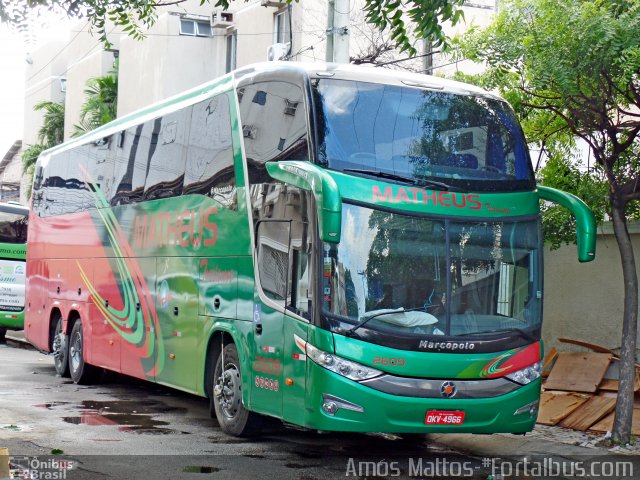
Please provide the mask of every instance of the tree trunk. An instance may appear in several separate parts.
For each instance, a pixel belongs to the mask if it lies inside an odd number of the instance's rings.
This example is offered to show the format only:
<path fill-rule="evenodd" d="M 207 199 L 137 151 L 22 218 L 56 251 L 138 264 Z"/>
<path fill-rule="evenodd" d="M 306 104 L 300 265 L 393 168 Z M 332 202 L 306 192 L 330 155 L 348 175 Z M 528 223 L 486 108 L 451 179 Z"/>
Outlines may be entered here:
<path fill-rule="evenodd" d="M 623 204 L 618 197 L 617 193 L 613 193 L 611 199 L 613 227 L 621 258 L 624 286 L 624 299 L 623 322 L 620 361 L 620 379 L 613 431 L 613 439 L 625 444 L 630 441 L 633 410 L 635 374 L 636 346 L 638 307 L 638 282 L 634 254 L 630 236 L 628 230 Z M 612 319 L 604 319 L 604 321 L 612 321 Z"/>

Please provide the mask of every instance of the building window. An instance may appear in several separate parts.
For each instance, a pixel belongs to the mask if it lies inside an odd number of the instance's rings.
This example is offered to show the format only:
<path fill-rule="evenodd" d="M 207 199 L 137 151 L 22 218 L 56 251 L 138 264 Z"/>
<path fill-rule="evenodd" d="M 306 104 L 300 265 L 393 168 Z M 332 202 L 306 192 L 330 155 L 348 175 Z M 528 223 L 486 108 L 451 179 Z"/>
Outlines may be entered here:
<path fill-rule="evenodd" d="M 226 36 L 226 72 L 228 73 L 236 68 L 236 60 L 237 38 L 237 32 L 233 32 L 232 34 Z"/>
<path fill-rule="evenodd" d="M 185 18 L 180 18 L 180 35 L 197 36 L 204 37 L 208 37 L 212 36 L 212 32 L 211 27 L 209 21 L 203 21 Z"/>
<path fill-rule="evenodd" d="M 289 101 L 288 99 L 284 99 L 285 104 L 285 108 L 284 111 L 285 115 L 295 116 L 295 115 L 299 102 L 293 101 Z"/>
<path fill-rule="evenodd" d="M 290 37 L 289 24 L 290 22 L 289 9 L 287 9 L 282 11 L 275 14 L 274 29 L 274 43 L 286 43 L 290 41 Z"/>

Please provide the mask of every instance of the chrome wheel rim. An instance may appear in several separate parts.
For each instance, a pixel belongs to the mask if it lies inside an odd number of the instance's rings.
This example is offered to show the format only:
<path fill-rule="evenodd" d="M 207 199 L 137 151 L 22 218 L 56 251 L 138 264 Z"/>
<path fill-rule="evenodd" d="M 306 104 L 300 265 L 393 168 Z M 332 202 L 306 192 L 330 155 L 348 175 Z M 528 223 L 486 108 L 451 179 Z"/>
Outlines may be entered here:
<path fill-rule="evenodd" d="M 223 414 L 228 418 L 234 418 L 239 411 L 241 399 L 241 382 L 240 373 L 237 367 L 232 364 L 228 364 L 222 375 L 218 377 L 214 389 L 214 394 L 217 402 Z"/>
<path fill-rule="evenodd" d="M 70 361 L 72 367 L 74 371 L 77 371 L 80 367 L 82 351 L 82 340 L 80 332 L 76 332 L 73 337 L 71 342 L 69 351 Z"/>
<path fill-rule="evenodd" d="M 57 364 L 61 364 L 64 360 L 64 355 L 65 337 L 62 332 L 58 332 L 54 337 L 52 346 L 54 359 Z"/>

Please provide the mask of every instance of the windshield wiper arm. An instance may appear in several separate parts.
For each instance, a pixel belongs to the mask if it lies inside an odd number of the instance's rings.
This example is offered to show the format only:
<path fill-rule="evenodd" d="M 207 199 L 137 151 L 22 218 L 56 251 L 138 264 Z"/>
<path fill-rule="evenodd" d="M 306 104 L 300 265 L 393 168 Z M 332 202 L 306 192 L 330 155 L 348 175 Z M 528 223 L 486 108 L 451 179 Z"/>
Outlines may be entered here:
<path fill-rule="evenodd" d="M 522 337 L 533 342 L 539 341 L 539 338 L 537 338 L 530 333 L 520 328 L 513 327 L 511 328 L 506 328 L 490 330 L 471 333 L 465 335 L 473 336 L 478 335 L 482 335 L 496 333 L 501 333 L 516 332 Z M 461 336 L 465 334 L 461 334 L 456 336 Z"/>
<path fill-rule="evenodd" d="M 365 174 L 376 177 L 399 181 L 424 187 L 428 187 L 447 191 L 451 187 L 445 183 L 422 178 L 413 178 L 395 174 L 382 171 L 364 169 L 350 168 L 346 168 L 342 171 Z"/>
<path fill-rule="evenodd" d="M 364 318 L 364 319 L 348 330 L 344 331 L 345 336 L 351 336 L 357 330 L 364 325 L 374 318 L 390 314 L 395 314 L 413 311 L 424 310 L 424 307 L 420 307 L 408 309 L 403 308 L 405 307 L 401 307 L 397 309 L 392 309 L 369 316 Z"/>

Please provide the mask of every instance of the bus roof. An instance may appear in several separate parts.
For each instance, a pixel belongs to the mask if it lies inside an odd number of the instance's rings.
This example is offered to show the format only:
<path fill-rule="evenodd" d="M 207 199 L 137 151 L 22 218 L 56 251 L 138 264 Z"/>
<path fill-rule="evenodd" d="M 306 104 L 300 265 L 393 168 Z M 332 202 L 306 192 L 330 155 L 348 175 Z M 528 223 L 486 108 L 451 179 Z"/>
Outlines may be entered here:
<path fill-rule="evenodd" d="M 311 78 L 328 78 L 385 84 L 399 86 L 408 86 L 431 89 L 463 94 L 485 96 L 502 100 L 501 98 L 483 89 L 473 85 L 425 74 L 412 72 L 386 69 L 359 65 L 316 62 L 312 63 L 276 61 L 259 63 L 240 68 L 231 73 L 237 77 L 279 71 L 287 71 L 309 76 Z"/>
<path fill-rule="evenodd" d="M 265 75 L 275 80 L 280 75 L 285 78 L 294 76 L 312 78 L 328 78 L 386 84 L 390 85 L 431 89 L 466 95 L 481 96 L 505 101 L 498 96 L 473 85 L 423 74 L 355 65 L 318 62 L 313 63 L 276 61 L 259 63 L 242 67 L 225 75 L 118 118 L 92 131 L 43 152 L 41 157 L 53 152 L 61 151 L 107 137 L 132 126 L 172 111 L 176 105 L 187 105 L 198 101 L 219 92 L 228 91 L 234 86 L 234 79 Z"/>

